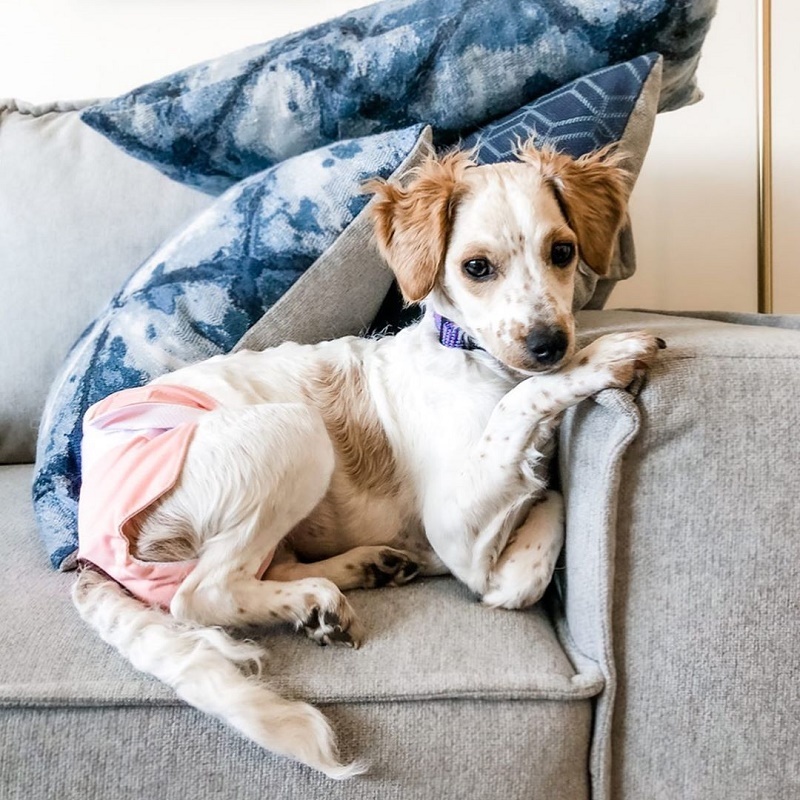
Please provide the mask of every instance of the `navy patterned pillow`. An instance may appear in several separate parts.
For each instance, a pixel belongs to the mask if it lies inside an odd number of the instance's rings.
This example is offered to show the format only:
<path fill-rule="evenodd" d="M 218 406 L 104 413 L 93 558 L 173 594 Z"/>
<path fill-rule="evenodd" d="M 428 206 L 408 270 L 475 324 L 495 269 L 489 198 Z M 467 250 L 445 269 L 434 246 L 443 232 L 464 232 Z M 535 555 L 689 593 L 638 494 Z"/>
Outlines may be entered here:
<path fill-rule="evenodd" d="M 422 125 L 406 129 L 338 143 L 292 158 L 237 184 L 163 246 L 141 266 L 71 350 L 49 394 L 39 432 L 33 496 L 38 524 L 54 568 L 70 568 L 77 548 L 77 503 L 80 486 L 81 417 L 93 403 L 120 389 L 136 386 L 187 364 L 230 351 L 242 336 L 336 240 L 370 200 L 361 191 L 362 182 L 376 174 L 389 178 L 430 141 L 421 135 Z"/>
<path fill-rule="evenodd" d="M 83 120 L 133 156 L 152 164 L 170 177 L 216 194 L 239 180 L 292 156 L 342 138 L 362 136 L 422 122 L 432 124 L 438 144 L 453 143 L 459 136 L 593 70 L 653 51 L 664 55 L 664 86 L 660 109 L 675 108 L 699 99 L 694 73 L 717 0 L 440 0 L 390 0 L 349 13 L 311 29 L 193 66 L 84 111 Z"/>
<path fill-rule="evenodd" d="M 574 157 L 578 157 L 623 139 L 625 131 L 633 117 L 637 123 L 652 126 L 656 110 L 652 96 L 640 111 L 645 117 L 636 119 L 635 111 L 644 86 L 654 68 L 661 60 L 659 54 L 651 53 L 626 62 L 599 70 L 571 82 L 502 118 L 486 125 L 463 140 L 462 147 L 476 149 L 479 163 L 488 164 L 511 160 L 519 142 L 532 137 Z"/>

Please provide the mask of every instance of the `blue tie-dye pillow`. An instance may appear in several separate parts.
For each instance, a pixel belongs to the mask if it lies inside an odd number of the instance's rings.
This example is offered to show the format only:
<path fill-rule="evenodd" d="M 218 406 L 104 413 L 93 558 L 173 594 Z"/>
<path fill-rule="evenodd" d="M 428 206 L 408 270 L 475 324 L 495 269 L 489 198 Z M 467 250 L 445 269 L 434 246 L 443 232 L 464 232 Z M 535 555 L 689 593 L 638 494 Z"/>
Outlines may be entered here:
<path fill-rule="evenodd" d="M 703 41 L 715 9 L 715 0 L 391 0 L 360 9 L 305 31 L 191 67 L 83 112 L 83 120 L 130 154 L 154 165 L 168 176 L 215 194 L 241 179 L 294 155 L 343 138 L 362 136 L 421 122 L 433 125 L 437 142 L 443 145 L 581 75 L 653 51 L 665 56 L 661 109 L 676 108 L 699 98 L 694 76 Z"/>
<path fill-rule="evenodd" d="M 239 339 L 343 232 L 370 199 L 361 192 L 362 182 L 375 175 L 389 178 L 418 148 L 422 125 L 339 143 L 295 157 L 239 183 L 163 246 L 141 266 L 71 350 L 51 390 L 40 427 L 33 495 L 37 520 L 54 568 L 69 568 L 77 547 L 77 503 L 80 486 L 81 419 L 89 406 L 117 390 L 140 385 L 177 368 L 231 350 Z"/>

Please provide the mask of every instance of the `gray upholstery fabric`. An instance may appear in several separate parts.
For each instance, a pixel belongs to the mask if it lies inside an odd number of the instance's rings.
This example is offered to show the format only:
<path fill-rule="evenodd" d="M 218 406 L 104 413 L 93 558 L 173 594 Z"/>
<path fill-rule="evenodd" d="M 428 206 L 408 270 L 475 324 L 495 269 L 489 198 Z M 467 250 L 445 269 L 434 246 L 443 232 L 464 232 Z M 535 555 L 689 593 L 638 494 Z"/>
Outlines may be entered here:
<path fill-rule="evenodd" d="M 695 318 L 743 325 L 800 330 L 800 315 L 783 315 L 746 312 L 714 311 L 694 311 L 690 312 L 676 311 L 661 311 L 657 313 L 664 315 Z M 650 313 L 646 311 L 642 313 Z"/>
<path fill-rule="evenodd" d="M 567 415 L 562 428 L 559 452 L 561 481 L 567 509 L 565 550 L 567 572 L 561 575 L 566 624 L 561 627 L 561 637 L 574 660 L 576 651 L 600 665 L 606 678 L 606 687 L 597 704 L 591 760 L 591 769 L 598 798 L 607 799 L 601 792 L 610 769 L 610 727 L 617 682 L 610 630 L 612 594 L 610 586 L 614 556 L 614 522 L 616 518 L 621 462 L 628 446 L 638 431 L 638 415 L 633 399 L 624 392 L 607 391 Z"/>
<path fill-rule="evenodd" d="M 7 800 L 185 800 L 189 798 L 224 800 L 376 800 L 489 800 L 585 800 L 589 797 L 586 767 L 591 710 L 589 701 L 564 702 L 439 700 L 401 703 L 354 703 L 323 707 L 343 741 L 345 756 L 367 756 L 372 767 L 367 775 L 344 782 L 333 782 L 295 763 L 271 755 L 226 730 L 220 723 L 189 708 L 133 706 L 110 709 L 13 709 L 1 712 L 4 746 L 0 754 L 0 796 Z"/>
<path fill-rule="evenodd" d="M 374 766 L 370 777 L 337 785 L 302 768 L 264 753 L 215 722 L 182 705 L 167 687 L 138 672 L 84 626 L 71 606 L 68 592 L 75 576 L 50 571 L 35 532 L 29 498 L 30 466 L 0 466 L 0 562 L 11 566 L 0 589 L 3 624 L 0 664 L 0 776 L 1 798 L 50 798 L 56 785 L 61 798 L 150 797 L 152 786 L 159 785 L 159 797 L 209 796 L 208 785 L 220 787 L 217 797 L 422 797 L 587 798 L 586 762 L 590 738 L 591 700 L 603 687 L 598 668 L 584 660 L 578 673 L 564 654 L 544 611 L 510 612 L 485 609 L 454 579 L 430 579 L 403 588 L 351 593 L 351 598 L 369 633 L 362 649 L 322 648 L 284 629 L 263 632 L 270 655 L 266 671 L 271 686 L 288 695 L 326 704 L 348 755 L 369 760 Z"/>
<path fill-rule="evenodd" d="M 800 333 L 792 329 L 735 325 L 673 316 L 627 312 L 586 312 L 579 317 L 588 339 L 612 330 L 647 328 L 664 337 L 669 345 L 635 402 L 621 392 L 608 392 L 570 413 L 561 434 L 561 471 L 567 502 L 568 525 L 564 592 L 569 644 L 601 662 L 609 685 L 597 709 L 591 764 L 596 798 L 713 799 L 765 798 L 787 800 L 800 796 L 799 724 L 800 627 L 799 600 L 800 556 L 797 452 L 800 444 Z"/>
<path fill-rule="evenodd" d="M 130 157 L 80 121 L 77 110 L 89 103 L 68 103 L 39 106 L 0 100 L 0 316 L 4 329 L 0 350 L 0 463 L 33 461 L 37 427 L 48 388 L 57 368 L 75 340 L 141 261 L 180 225 L 209 204 L 212 198 L 169 180 L 154 169 Z"/>

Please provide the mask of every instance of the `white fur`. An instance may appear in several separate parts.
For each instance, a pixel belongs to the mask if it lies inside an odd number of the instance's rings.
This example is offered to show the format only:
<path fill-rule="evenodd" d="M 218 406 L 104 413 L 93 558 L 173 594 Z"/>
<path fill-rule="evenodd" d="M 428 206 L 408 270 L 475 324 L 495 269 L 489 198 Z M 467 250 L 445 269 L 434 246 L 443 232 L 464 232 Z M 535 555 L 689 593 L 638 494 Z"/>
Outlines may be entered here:
<path fill-rule="evenodd" d="M 235 640 L 214 626 L 242 626 L 287 621 L 317 641 L 358 645 L 362 632 L 342 590 L 375 579 L 399 585 L 419 571 L 425 574 L 453 573 L 492 607 L 519 608 L 537 602 L 549 581 L 564 537 L 561 497 L 546 490 L 546 456 L 563 410 L 605 388 L 626 386 L 657 350 L 656 339 L 645 333 L 607 335 L 573 356 L 571 305 L 574 268 L 556 275 L 541 255 L 547 231 L 568 226 L 535 166 L 519 164 L 514 172 L 488 167 L 472 168 L 467 179 L 482 190 L 466 194 L 453 221 L 445 263 L 419 324 L 387 339 L 346 338 L 305 347 L 289 343 L 262 353 L 242 352 L 187 367 L 156 381 L 193 387 L 211 395 L 221 407 L 200 419 L 178 486 L 137 520 L 141 536 L 173 538 L 188 530 L 199 544 L 197 565 L 178 590 L 169 614 L 140 604 L 115 584 L 87 569 L 73 594 L 81 615 L 140 670 L 158 676 L 190 704 L 218 716 L 268 750 L 291 756 L 337 779 L 359 773 L 360 764 L 341 765 L 329 726 L 320 713 L 305 703 L 284 700 L 240 667 L 259 658 L 259 648 Z M 343 374 L 356 369 L 360 394 L 333 398 L 343 409 L 360 408 L 358 425 L 376 422 L 391 456 L 393 489 L 369 484 L 370 475 L 348 475 L 322 408 L 312 402 L 321 369 Z M 562 323 L 570 336 L 570 348 L 558 371 L 536 372 L 524 350 L 524 333 L 536 325 Z M 461 272 L 462 248 L 476 246 L 508 254 L 498 285 L 480 294 Z M 440 346 L 432 320 L 433 307 L 453 318 L 486 348 L 468 352 Z M 277 551 L 264 580 L 254 577 L 269 551 Z"/>

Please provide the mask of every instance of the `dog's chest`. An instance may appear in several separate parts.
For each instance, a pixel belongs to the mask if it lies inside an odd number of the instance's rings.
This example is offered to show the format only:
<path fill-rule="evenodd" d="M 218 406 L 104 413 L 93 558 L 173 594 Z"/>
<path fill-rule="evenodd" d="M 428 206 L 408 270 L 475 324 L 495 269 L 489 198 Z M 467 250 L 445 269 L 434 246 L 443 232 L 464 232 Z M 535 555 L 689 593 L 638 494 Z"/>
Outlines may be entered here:
<path fill-rule="evenodd" d="M 352 414 L 352 404 L 339 420 L 329 407 L 321 409 L 337 456 L 337 466 L 327 494 L 313 513 L 292 532 L 290 541 L 297 555 L 306 560 L 327 558 L 361 545 L 387 545 L 411 551 L 421 556 L 433 552 L 423 526 L 423 511 L 429 492 L 440 489 L 442 481 L 455 478 L 471 456 L 473 448 L 500 393 L 473 389 L 470 402 L 465 393 L 448 398 L 443 390 L 428 397 L 407 389 L 404 393 L 395 390 L 391 396 L 403 400 L 392 404 L 378 400 L 379 404 L 391 410 L 379 419 L 373 412 Z"/>

